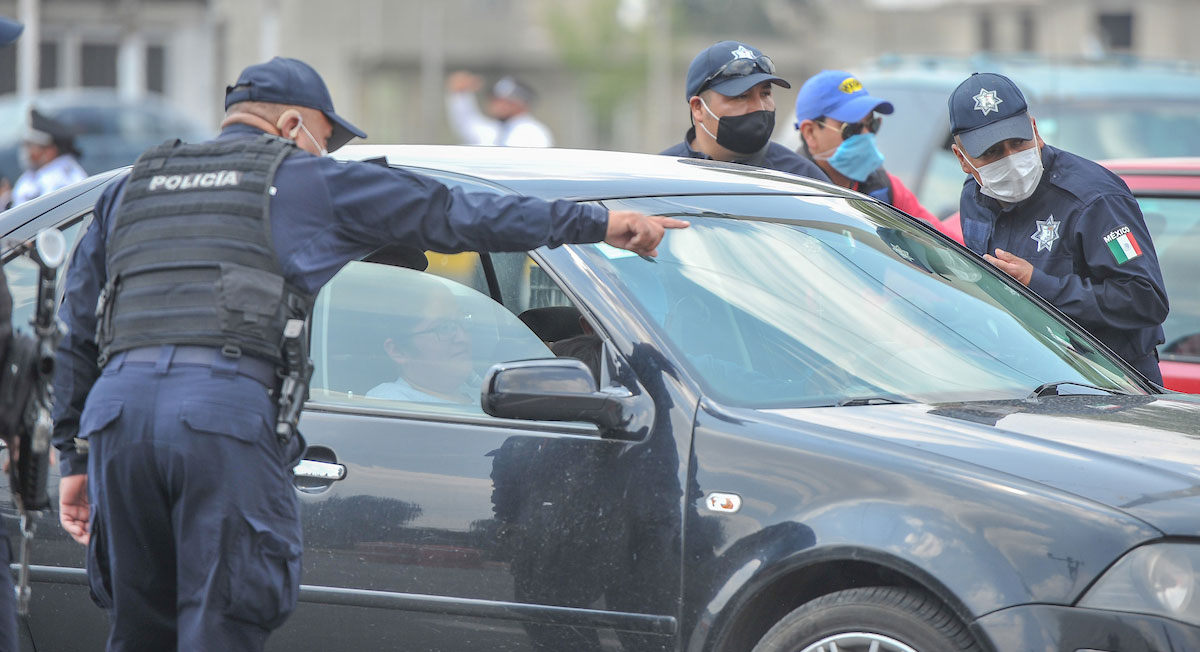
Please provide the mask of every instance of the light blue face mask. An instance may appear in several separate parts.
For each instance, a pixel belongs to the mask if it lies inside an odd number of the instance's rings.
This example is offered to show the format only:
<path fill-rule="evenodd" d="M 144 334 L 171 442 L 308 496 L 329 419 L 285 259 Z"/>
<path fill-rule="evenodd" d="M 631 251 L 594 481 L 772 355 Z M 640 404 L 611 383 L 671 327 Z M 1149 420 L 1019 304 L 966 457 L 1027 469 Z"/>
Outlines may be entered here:
<path fill-rule="evenodd" d="M 875 134 L 867 132 L 854 135 L 844 141 L 828 159 L 829 164 L 837 171 L 849 179 L 859 182 L 863 182 L 876 170 L 881 166 L 884 160 L 884 156 L 877 148 L 875 140 Z"/>

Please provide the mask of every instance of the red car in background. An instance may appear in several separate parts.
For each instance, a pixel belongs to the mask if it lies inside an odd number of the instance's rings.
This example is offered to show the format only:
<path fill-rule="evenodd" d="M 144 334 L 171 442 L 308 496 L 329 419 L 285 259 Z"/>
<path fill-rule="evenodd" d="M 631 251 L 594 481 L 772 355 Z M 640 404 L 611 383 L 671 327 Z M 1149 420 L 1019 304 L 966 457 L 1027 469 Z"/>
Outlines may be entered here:
<path fill-rule="evenodd" d="M 1166 341 L 1159 349 L 1164 386 L 1175 391 L 1200 393 L 1200 267 L 1200 157 L 1107 160 L 1100 163 L 1122 177 L 1138 200 L 1157 252 L 1170 303 L 1170 313 L 1163 326 Z M 956 212 L 941 223 L 941 230 L 962 243 L 962 233 L 959 216 Z"/>

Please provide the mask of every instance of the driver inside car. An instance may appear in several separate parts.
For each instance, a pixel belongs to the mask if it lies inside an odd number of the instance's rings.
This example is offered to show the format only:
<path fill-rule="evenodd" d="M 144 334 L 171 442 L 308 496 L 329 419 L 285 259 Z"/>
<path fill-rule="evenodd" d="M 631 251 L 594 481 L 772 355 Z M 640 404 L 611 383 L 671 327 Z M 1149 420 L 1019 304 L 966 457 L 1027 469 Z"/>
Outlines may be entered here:
<path fill-rule="evenodd" d="M 395 380 L 381 383 L 366 392 L 368 398 L 434 403 L 478 404 L 481 379 L 474 372 L 471 337 L 468 331 L 470 316 L 462 311 L 456 298 L 449 288 L 441 284 L 422 284 L 411 289 L 407 299 L 410 310 L 388 321 L 389 336 L 381 342 L 384 352 L 396 365 L 398 374 Z"/>

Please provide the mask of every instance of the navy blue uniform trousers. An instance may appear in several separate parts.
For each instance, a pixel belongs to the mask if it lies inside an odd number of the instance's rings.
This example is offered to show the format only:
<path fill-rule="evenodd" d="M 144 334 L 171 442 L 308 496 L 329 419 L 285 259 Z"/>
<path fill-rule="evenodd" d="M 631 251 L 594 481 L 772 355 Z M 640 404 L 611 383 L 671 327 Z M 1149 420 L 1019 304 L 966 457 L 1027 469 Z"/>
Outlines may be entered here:
<path fill-rule="evenodd" d="M 12 574 L 8 572 L 0 573 L 0 652 L 19 652 L 16 612 L 16 602 L 14 588 L 15 584 Z M 0 562 L 4 562 L 6 571 L 13 558 L 9 540 L 7 534 L 7 528 L 0 519 Z"/>
<path fill-rule="evenodd" d="M 292 488 L 290 469 L 301 456 L 301 438 L 282 445 L 274 434 L 275 402 L 266 384 L 238 372 L 238 361 L 222 357 L 215 349 L 213 365 L 174 362 L 172 346 L 159 347 L 158 361 L 134 362 L 119 353 L 107 364 L 88 397 L 79 433 L 89 441 L 88 473 L 91 514 L 88 571 L 93 600 L 109 611 L 111 626 L 108 650 L 260 650 L 271 630 L 281 624 L 295 607 L 300 581 L 301 532 L 297 499 Z"/>

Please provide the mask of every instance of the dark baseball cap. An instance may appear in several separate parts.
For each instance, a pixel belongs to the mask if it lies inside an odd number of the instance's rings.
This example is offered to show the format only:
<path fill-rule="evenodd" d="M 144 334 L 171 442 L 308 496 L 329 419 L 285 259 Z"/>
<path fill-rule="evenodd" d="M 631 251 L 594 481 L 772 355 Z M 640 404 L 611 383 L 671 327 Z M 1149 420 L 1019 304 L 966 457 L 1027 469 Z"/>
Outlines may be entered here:
<path fill-rule="evenodd" d="M 693 60 L 688 69 L 686 90 L 688 99 L 707 89 L 711 89 L 723 95 L 733 97 L 743 93 L 761 82 L 768 81 L 786 88 L 792 87 L 788 82 L 775 75 L 774 63 L 757 49 L 744 43 L 733 41 L 724 41 L 715 44 L 700 52 Z M 730 64 L 739 60 L 747 60 L 750 64 L 745 72 L 734 70 Z"/>
<path fill-rule="evenodd" d="M 252 65 L 242 71 L 236 83 L 226 88 L 225 109 L 238 102 L 255 101 L 307 107 L 321 111 L 332 124 L 333 131 L 326 145 L 327 151 L 335 151 L 354 137 L 366 138 L 366 133 L 353 125 L 335 112 L 330 94 L 320 75 L 308 64 L 293 58 L 275 57 L 268 62 Z"/>
<path fill-rule="evenodd" d="M 14 21 L 5 17 L 0 17 L 0 46 L 5 46 L 15 42 L 23 31 L 24 26 L 21 22 Z"/>
<path fill-rule="evenodd" d="M 25 129 L 22 135 L 22 142 L 45 146 L 53 145 L 63 152 L 77 156 L 81 155 L 75 145 L 76 131 L 67 125 L 51 118 L 31 107 Z"/>
<path fill-rule="evenodd" d="M 506 76 L 499 79 L 493 86 L 491 92 L 492 97 L 514 100 L 528 106 L 533 104 L 536 99 L 536 93 L 529 85 L 518 79 L 512 76 Z"/>
<path fill-rule="evenodd" d="M 826 116 L 844 123 L 852 123 L 860 121 L 874 111 L 885 114 L 893 114 L 894 108 L 890 102 L 869 95 L 859 80 L 848 72 L 835 70 L 823 70 L 806 81 L 799 90 L 796 101 L 796 113 L 797 123 Z"/>
<path fill-rule="evenodd" d="M 1034 137 L 1026 100 L 1020 89 L 1008 77 L 994 73 L 974 73 L 954 90 L 950 96 L 948 103 L 952 135 L 958 136 L 966 153 L 972 157 L 978 157 L 991 146 L 1002 141 L 1015 138 L 1030 140 Z"/>

